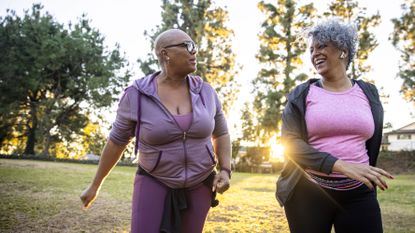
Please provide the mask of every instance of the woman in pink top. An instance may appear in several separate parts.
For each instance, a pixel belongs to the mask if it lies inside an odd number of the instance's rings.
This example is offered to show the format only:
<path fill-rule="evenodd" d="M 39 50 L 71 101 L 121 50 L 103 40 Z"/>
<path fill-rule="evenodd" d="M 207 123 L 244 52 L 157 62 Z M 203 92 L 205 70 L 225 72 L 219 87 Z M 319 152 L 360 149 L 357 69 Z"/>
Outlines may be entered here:
<path fill-rule="evenodd" d="M 118 107 L 117 116 L 110 133 L 109 139 L 103 151 L 96 175 L 91 184 L 80 196 L 85 207 L 89 207 L 95 199 L 104 180 L 116 163 L 132 137 L 136 136 L 136 148 L 139 152 L 139 167 L 135 179 L 132 206 L 131 232 L 143 232 L 147 233 L 170 232 L 197 233 L 202 231 L 209 208 L 218 204 L 215 198 L 216 191 L 223 194 L 229 187 L 231 174 L 230 163 L 231 145 L 225 118 L 216 93 L 213 88 L 199 77 L 191 75 L 196 69 L 196 61 L 197 47 L 191 38 L 184 32 L 178 29 L 171 29 L 160 34 L 155 41 L 155 51 L 159 61 L 161 71 L 149 75 L 136 81 L 126 89 Z M 218 162 L 219 168 L 218 175 L 214 169 Z"/>
<path fill-rule="evenodd" d="M 382 136 L 383 120 L 383 109 L 375 86 L 360 80 L 349 79 L 346 72 L 356 52 L 357 34 L 355 28 L 337 20 L 329 20 L 313 27 L 308 33 L 311 40 L 310 48 L 311 62 L 322 79 L 311 79 L 295 88 L 288 96 L 287 104 L 283 114 L 282 138 L 286 151 L 286 163 L 277 183 L 277 198 L 284 207 L 291 233 L 330 233 L 333 225 L 336 233 L 383 232 L 380 209 L 376 196 L 376 186 L 383 190 L 388 188 L 384 178 L 393 178 L 390 174 L 382 169 L 375 167 Z"/>

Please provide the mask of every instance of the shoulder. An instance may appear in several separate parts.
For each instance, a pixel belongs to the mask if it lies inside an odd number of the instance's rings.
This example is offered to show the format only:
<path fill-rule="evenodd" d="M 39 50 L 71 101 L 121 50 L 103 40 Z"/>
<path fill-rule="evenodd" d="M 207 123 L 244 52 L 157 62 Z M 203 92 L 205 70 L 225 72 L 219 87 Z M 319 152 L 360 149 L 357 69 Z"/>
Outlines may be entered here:
<path fill-rule="evenodd" d="M 131 85 L 127 87 L 124 90 L 124 95 L 128 97 L 129 98 L 137 97 L 139 92 L 135 86 L 133 85 Z"/>
<path fill-rule="evenodd" d="M 304 96 L 304 94 L 307 94 L 311 84 L 317 81 L 319 79 L 310 79 L 298 85 L 288 94 L 287 98 L 289 101 L 293 101 L 299 98 Z"/>
<path fill-rule="evenodd" d="M 369 92 L 375 96 L 376 97 L 378 97 L 379 96 L 377 87 L 373 84 L 362 80 L 355 80 L 358 85 L 362 88 L 364 92 L 368 93 Z"/>
<path fill-rule="evenodd" d="M 360 80 L 355 80 L 355 83 L 356 81 L 359 85 L 364 86 L 368 88 L 375 89 L 377 89 L 375 85 L 369 82 L 362 80 L 358 79 Z"/>
<path fill-rule="evenodd" d="M 207 82 L 203 80 L 200 76 L 192 75 L 188 75 L 189 83 L 191 91 L 195 93 L 205 92 L 212 93 L 216 93 L 215 89 Z"/>

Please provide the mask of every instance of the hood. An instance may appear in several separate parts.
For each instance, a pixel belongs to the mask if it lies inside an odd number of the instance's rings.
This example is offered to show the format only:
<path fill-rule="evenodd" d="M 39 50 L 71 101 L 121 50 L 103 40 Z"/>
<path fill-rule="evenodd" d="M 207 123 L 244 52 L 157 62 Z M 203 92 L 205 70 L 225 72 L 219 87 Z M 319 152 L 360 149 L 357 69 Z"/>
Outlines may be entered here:
<path fill-rule="evenodd" d="M 142 78 L 138 79 L 133 82 L 132 86 L 142 93 L 149 96 L 154 96 L 156 91 L 154 84 L 155 79 L 157 76 L 162 71 L 158 71 L 156 72 L 148 75 Z M 196 94 L 200 94 L 204 81 L 199 76 L 187 75 L 186 79 L 189 85 L 190 89 L 190 91 Z"/>

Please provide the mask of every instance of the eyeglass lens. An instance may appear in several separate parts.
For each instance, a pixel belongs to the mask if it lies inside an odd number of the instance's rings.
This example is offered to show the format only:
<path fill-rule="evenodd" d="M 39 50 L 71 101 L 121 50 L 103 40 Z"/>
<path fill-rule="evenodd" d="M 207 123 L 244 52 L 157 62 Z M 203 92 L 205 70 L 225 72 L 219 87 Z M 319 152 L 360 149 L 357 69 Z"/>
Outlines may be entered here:
<path fill-rule="evenodd" d="M 187 42 L 186 45 L 187 51 L 190 53 L 194 52 L 196 48 L 195 44 L 192 42 Z"/>

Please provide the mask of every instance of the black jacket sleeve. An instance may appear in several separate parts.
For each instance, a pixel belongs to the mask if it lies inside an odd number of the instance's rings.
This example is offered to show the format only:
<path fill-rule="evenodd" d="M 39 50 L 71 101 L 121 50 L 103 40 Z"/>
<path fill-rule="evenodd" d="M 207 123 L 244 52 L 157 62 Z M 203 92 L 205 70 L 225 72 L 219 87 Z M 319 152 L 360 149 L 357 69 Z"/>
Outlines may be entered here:
<path fill-rule="evenodd" d="M 285 150 L 286 159 L 289 159 L 304 169 L 308 168 L 313 170 L 322 172 L 327 174 L 331 173 L 333 165 L 338 159 L 328 153 L 318 151 L 308 144 L 308 139 L 304 115 L 300 112 L 299 108 L 290 101 L 288 101 L 282 116 L 282 140 Z"/>

